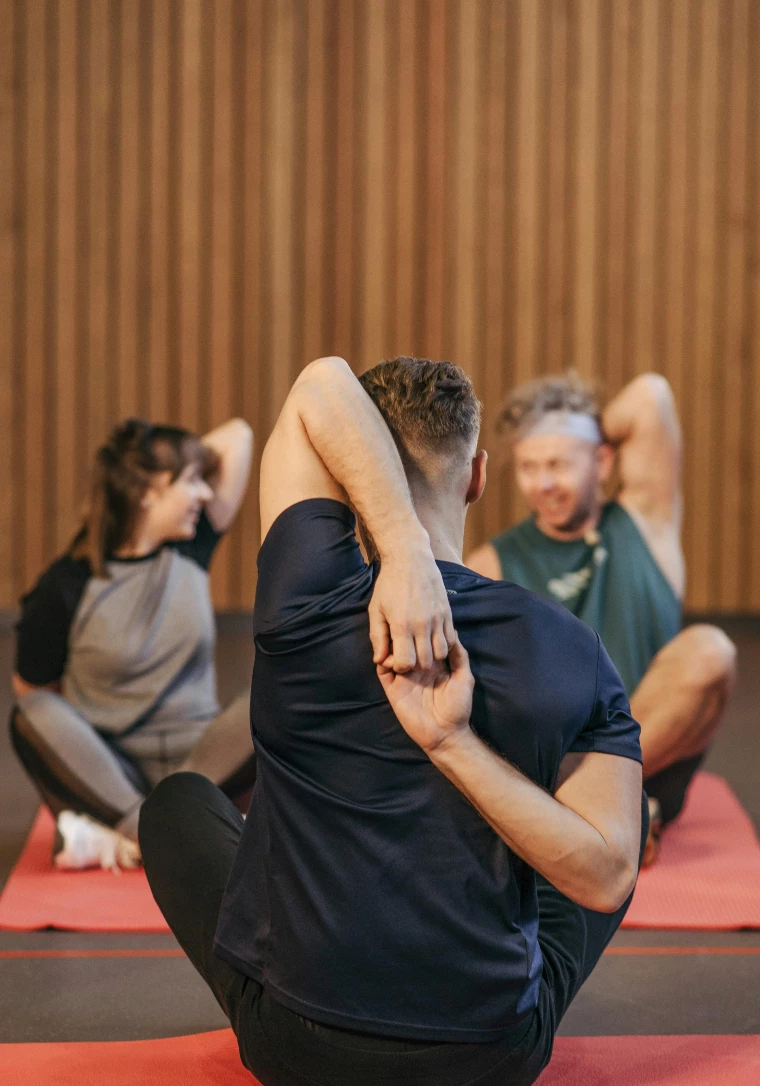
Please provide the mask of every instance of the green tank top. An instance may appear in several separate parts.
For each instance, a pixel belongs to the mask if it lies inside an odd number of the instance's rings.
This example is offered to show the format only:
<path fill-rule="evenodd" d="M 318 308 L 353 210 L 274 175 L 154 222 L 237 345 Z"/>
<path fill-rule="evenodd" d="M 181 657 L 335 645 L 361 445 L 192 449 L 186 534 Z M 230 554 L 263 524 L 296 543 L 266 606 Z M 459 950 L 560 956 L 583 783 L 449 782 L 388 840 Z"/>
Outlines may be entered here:
<path fill-rule="evenodd" d="M 556 540 L 542 533 L 531 517 L 491 541 L 499 557 L 503 577 L 564 606 L 598 633 L 621 677 L 629 696 L 638 685 L 657 652 L 680 631 L 682 612 L 681 603 L 653 556 L 632 518 L 618 502 L 610 501 L 604 506 L 598 529 L 599 540 L 592 544 L 583 539 L 570 542 Z"/>

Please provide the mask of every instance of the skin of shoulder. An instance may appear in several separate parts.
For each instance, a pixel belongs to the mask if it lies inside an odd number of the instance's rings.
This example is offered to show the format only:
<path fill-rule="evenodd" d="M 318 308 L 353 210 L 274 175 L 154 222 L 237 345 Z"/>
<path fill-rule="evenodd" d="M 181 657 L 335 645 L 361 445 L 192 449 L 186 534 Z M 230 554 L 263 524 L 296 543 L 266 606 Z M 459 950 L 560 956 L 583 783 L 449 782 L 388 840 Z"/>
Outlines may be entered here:
<path fill-rule="evenodd" d="M 484 543 L 469 554 L 466 560 L 466 566 L 474 572 L 493 580 L 502 580 L 501 564 L 497 552 L 491 543 Z"/>

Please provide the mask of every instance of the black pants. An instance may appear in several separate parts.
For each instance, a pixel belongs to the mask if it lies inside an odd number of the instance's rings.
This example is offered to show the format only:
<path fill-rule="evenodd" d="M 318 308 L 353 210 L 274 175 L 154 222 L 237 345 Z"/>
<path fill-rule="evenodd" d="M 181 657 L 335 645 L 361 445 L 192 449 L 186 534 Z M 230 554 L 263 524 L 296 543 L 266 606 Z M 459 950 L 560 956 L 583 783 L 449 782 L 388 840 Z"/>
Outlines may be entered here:
<path fill-rule="evenodd" d="M 152 892 L 175 936 L 227 1015 L 237 1038 L 242 1062 L 266 1086 L 426 1086 L 529 1086 L 550 1060 L 555 1031 L 567 1008 L 619 926 L 631 899 L 614 914 L 597 913 L 578 906 L 539 876 L 539 938 L 545 962 L 537 1010 L 500 1041 L 476 1044 L 408 1041 L 365 1035 L 310 1022 L 276 1003 L 260 985 L 213 955 L 213 942 L 223 894 L 244 823 L 233 803 L 207 779 L 194 773 L 176 773 L 158 784 L 142 806 L 138 836 Z M 642 801 L 642 851 L 648 827 L 647 805 Z"/>
<path fill-rule="evenodd" d="M 647 778 L 643 784 L 648 796 L 659 801 L 663 825 L 668 825 L 680 814 L 685 802 L 687 792 L 693 778 L 705 759 L 707 751 L 703 751 L 698 755 L 680 760 Z"/>

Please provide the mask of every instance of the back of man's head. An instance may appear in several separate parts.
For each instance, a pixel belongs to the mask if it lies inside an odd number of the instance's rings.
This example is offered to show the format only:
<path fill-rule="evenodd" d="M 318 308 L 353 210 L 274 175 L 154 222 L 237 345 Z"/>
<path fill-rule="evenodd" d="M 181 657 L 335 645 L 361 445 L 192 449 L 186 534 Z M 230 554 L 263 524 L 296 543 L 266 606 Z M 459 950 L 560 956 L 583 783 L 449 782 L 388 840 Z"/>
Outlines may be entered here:
<path fill-rule="evenodd" d="M 399 448 L 407 473 L 417 470 L 430 484 L 434 485 L 454 462 L 468 463 L 475 451 L 481 422 L 482 406 L 466 373 L 452 362 L 400 357 L 382 362 L 360 375 L 359 380 L 382 414 Z"/>

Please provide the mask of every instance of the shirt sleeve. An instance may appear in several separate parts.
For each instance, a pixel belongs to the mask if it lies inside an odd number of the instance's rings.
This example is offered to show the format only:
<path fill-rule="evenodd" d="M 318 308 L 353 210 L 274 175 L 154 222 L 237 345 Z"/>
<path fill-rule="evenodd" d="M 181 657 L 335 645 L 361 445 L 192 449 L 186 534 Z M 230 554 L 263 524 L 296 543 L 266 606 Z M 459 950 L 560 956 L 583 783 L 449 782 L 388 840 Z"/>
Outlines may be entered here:
<path fill-rule="evenodd" d="M 639 725 L 631 715 L 629 701 L 619 675 L 597 635 L 598 657 L 595 701 L 589 718 L 584 728 L 569 747 L 569 752 L 577 753 L 596 752 L 618 755 L 642 762 Z"/>
<path fill-rule="evenodd" d="M 21 616 L 16 626 L 16 671 L 23 680 L 32 685 L 45 685 L 58 681 L 64 673 L 68 652 L 68 638 L 73 618 L 89 577 L 89 564 L 85 561 L 64 557 L 55 562 L 40 578 L 34 588 L 21 599 Z"/>
<path fill-rule="evenodd" d="M 258 554 L 258 579 L 254 615 L 254 632 L 258 634 L 269 632 L 310 615 L 314 615 L 338 602 L 337 597 L 343 594 L 359 601 L 371 584 L 373 571 L 365 562 L 355 536 L 355 517 L 347 505 L 333 499 L 315 498 L 296 503 L 284 511 L 271 526 Z"/>
<path fill-rule="evenodd" d="M 199 518 L 195 535 L 192 540 L 185 540 L 174 544 L 177 552 L 193 560 L 204 570 L 208 570 L 211 559 L 217 546 L 223 535 L 214 528 L 204 508 Z"/>

